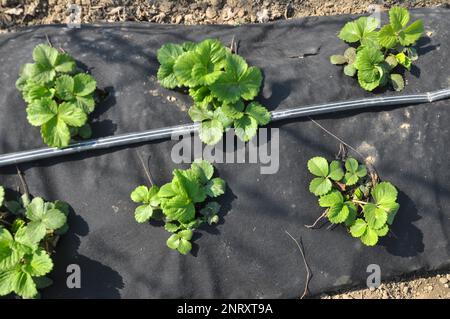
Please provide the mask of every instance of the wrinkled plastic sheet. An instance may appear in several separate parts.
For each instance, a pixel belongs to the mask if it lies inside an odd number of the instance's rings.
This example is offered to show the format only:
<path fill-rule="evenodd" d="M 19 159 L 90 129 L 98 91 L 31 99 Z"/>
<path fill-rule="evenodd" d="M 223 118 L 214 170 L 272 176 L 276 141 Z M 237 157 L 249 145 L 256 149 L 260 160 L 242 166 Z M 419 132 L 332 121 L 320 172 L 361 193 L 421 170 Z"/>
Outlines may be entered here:
<path fill-rule="evenodd" d="M 420 270 L 448 269 L 450 262 L 449 236 L 450 216 L 449 130 L 450 100 L 429 104 L 362 110 L 313 117 L 322 125 L 374 160 L 381 178 L 392 182 L 398 187 L 401 206 L 390 236 L 382 239 L 377 247 L 369 248 L 347 234 L 344 228 L 311 230 L 304 228 L 322 214 L 315 197 L 307 190 L 311 177 L 306 168 L 307 159 L 317 155 L 333 158 L 340 144 L 308 119 L 292 120 L 270 124 L 270 128 L 279 128 L 279 171 L 275 174 L 261 175 L 261 163 L 216 164 L 219 176 L 227 181 L 227 194 L 220 199 L 222 223 L 215 227 L 202 227 L 195 236 L 193 252 L 185 257 L 166 247 L 167 232 L 156 223 L 138 224 L 133 217 L 134 205 L 128 195 L 136 186 L 147 182 L 137 152 L 146 160 L 157 185 L 170 181 L 172 169 L 189 166 L 171 161 L 171 150 L 177 141 L 164 141 L 50 159 L 21 165 L 32 193 L 53 200 L 59 199 L 67 202 L 74 208 L 69 218 L 70 230 L 60 241 L 55 254 L 54 285 L 43 292 L 44 298 L 150 298 L 161 297 L 206 298 L 213 297 L 236 298 L 296 298 L 302 294 L 306 277 L 303 261 L 296 245 L 286 232 L 303 241 L 306 257 L 313 274 L 309 287 L 312 294 L 366 283 L 368 264 L 380 265 L 382 280 Z M 38 129 L 27 124 L 24 102 L 14 85 L 21 64 L 30 62 L 33 46 L 46 42 L 46 34 L 55 47 L 61 47 L 77 58 L 80 66 L 90 71 L 109 95 L 93 114 L 95 138 L 191 122 L 185 110 L 191 103 L 189 98 L 180 92 L 162 89 L 155 80 L 158 64 L 155 51 L 164 43 L 217 38 L 228 45 L 234 36 L 240 54 L 264 72 L 264 85 L 258 100 L 272 110 L 356 98 L 397 94 L 389 90 L 365 93 L 354 79 L 344 76 L 340 67 L 330 65 L 329 56 L 343 51 L 347 46 L 335 36 L 351 15 L 283 21 L 265 24 L 236 26 L 185 26 L 135 23 L 88 25 L 73 30 L 61 25 L 33 27 L 0 36 L 0 154 L 42 147 Z M 407 76 L 405 93 L 425 92 L 448 87 L 450 74 L 449 11 L 444 9 L 413 10 L 412 18 L 424 18 L 428 36 L 418 42 L 420 58 Z M 66 287 L 67 267 L 75 263 L 81 268 L 81 289 L 70 289 Z M 14 167 L 0 168 L 0 183 L 12 190 L 20 184 Z"/>

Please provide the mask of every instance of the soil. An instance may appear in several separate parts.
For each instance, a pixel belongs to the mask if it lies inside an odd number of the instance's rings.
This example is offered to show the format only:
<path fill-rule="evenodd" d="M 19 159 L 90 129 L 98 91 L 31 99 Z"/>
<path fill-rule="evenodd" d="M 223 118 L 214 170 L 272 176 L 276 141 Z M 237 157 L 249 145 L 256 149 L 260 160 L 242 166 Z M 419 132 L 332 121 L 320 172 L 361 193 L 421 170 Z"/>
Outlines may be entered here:
<path fill-rule="evenodd" d="M 400 277 L 390 282 L 382 283 L 378 288 L 364 289 L 358 288 L 350 290 L 322 294 L 319 296 L 315 296 L 315 298 L 326 299 L 450 299 L 450 291 L 449 287 L 450 283 L 450 271 L 447 272 L 414 274 L 414 276 Z"/>
<path fill-rule="evenodd" d="M 20 26 L 39 24 L 64 23 L 71 23 L 79 11 L 79 19 L 80 23 L 130 21 L 148 21 L 160 23 L 191 24 L 227 24 L 260 23 L 275 20 L 308 16 L 318 16 L 348 13 L 362 13 L 370 11 L 377 5 L 381 9 L 387 9 L 393 5 L 399 4 L 410 7 L 450 6 L 450 0 L 408 0 L 404 1 L 392 0 L 347 0 L 335 1 L 313 0 L 281 0 L 277 1 L 263 0 L 179 0 L 139 0 L 135 1 L 127 0 L 22 0 L 0 0 L 0 29 L 4 32 L 13 30 Z M 77 5 L 72 7 L 75 12 L 71 14 L 69 8 L 69 3 Z"/>
<path fill-rule="evenodd" d="M 0 0 L 0 33 L 13 32 L 23 26 L 42 24 L 67 23 L 86 23 L 132 21 L 147 21 L 159 23 L 188 24 L 226 24 L 261 23 L 269 21 L 309 16 L 315 16 L 364 13 L 372 11 L 377 6 L 382 10 L 388 9 L 393 5 L 400 5 L 408 7 L 426 7 L 441 6 L 450 7 L 450 0 L 344 0 L 336 1 L 314 0 L 281 0 L 277 1 L 263 0 L 178 0 L 135 0 L 71 0 Z M 313 297 L 327 299 L 386 299 L 390 298 L 403 299 L 419 298 L 423 299 L 438 298 L 450 299 L 450 270 L 439 273 L 416 274 L 411 277 L 398 278 L 391 282 L 382 284 L 376 289 L 355 289 L 325 294 Z M 72 8 L 72 14 L 67 3 L 75 4 Z"/>

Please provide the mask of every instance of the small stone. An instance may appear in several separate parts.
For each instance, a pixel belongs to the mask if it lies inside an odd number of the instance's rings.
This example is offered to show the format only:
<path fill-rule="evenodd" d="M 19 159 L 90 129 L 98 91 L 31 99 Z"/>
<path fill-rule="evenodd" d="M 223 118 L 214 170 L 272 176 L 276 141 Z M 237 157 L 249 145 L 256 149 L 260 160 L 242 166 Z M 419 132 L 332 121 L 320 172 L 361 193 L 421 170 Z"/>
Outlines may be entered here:
<path fill-rule="evenodd" d="M 446 277 L 450 282 L 450 274 L 447 274 Z"/>
<path fill-rule="evenodd" d="M 212 19 L 217 16 L 217 11 L 214 9 L 210 7 L 209 6 L 206 10 L 206 16 L 208 19 Z"/>
<path fill-rule="evenodd" d="M 449 288 L 449 284 L 447 283 L 443 285 L 445 289 L 446 288 Z"/>
<path fill-rule="evenodd" d="M 237 15 L 239 18 L 243 18 L 245 15 L 246 14 L 245 9 L 241 8 L 240 8 L 237 13 Z"/>
<path fill-rule="evenodd" d="M 409 292 L 409 287 L 403 287 L 403 293 L 405 293 L 405 294 Z"/>
<path fill-rule="evenodd" d="M 372 286 L 371 286 L 370 285 L 369 290 L 372 292 L 376 290 L 376 288 Z"/>
<path fill-rule="evenodd" d="M 167 100 L 171 102 L 175 102 L 177 100 L 176 97 L 172 96 L 167 96 Z"/>
<path fill-rule="evenodd" d="M 428 285 L 426 289 L 431 292 L 431 290 L 432 292 L 434 288 L 432 287 L 434 286 L 429 285 L 429 287 Z"/>
<path fill-rule="evenodd" d="M 183 18 L 183 16 L 179 15 L 175 18 L 175 24 L 180 24 Z"/>
<path fill-rule="evenodd" d="M 260 23 L 264 23 L 268 22 L 270 18 L 269 15 L 269 11 L 267 9 L 263 9 L 263 10 L 256 13 L 258 22 Z"/>
<path fill-rule="evenodd" d="M 384 291 L 382 297 L 382 299 L 389 299 L 389 295 L 388 294 L 386 291 Z"/>
<path fill-rule="evenodd" d="M 439 282 L 443 284 L 446 284 L 448 281 L 449 280 L 445 277 L 441 277 L 440 279 L 439 277 Z"/>

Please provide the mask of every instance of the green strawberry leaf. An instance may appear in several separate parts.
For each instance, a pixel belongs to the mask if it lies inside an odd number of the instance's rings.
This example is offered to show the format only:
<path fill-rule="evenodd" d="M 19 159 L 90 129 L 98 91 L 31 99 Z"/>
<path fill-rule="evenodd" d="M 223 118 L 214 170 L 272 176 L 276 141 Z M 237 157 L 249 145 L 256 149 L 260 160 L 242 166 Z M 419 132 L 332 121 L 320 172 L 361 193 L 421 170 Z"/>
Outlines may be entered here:
<path fill-rule="evenodd" d="M 53 268 L 53 263 L 50 257 L 46 251 L 42 249 L 38 249 L 38 250 L 34 252 L 29 261 L 24 265 L 22 269 L 27 273 L 32 276 L 43 276 L 50 272 Z"/>
<path fill-rule="evenodd" d="M 85 97 L 93 93 L 96 89 L 97 84 L 95 79 L 90 75 L 85 73 L 78 73 L 80 74 L 76 74 L 73 78 L 74 85 L 73 86 L 73 92 L 75 96 Z"/>
<path fill-rule="evenodd" d="M 323 177 L 327 177 L 329 173 L 329 168 L 328 163 L 326 159 L 322 157 L 312 157 L 307 163 L 308 170 L 314 175 L 316 176 Z"/>
<path fill-rule="evenodd" d="M 356 159 L 352 158 L 348 158 L 345 163 L 346 171 L 344 178 L 345 184 L 350 186 L 354 185 L 358 182 L 359 178 L 361 178 L 367 175 L 367 170 L 365 165 L 360 165 Z"/>
<path fill-rule="evenodd" d="M 222 109 L 223 113 L 228 117 L 232 119 L 237 119 L 241 118 L 244 114 L 244 112 L 245 106 L 243 101 L 239 99 L 239 101 L 233 104 L 223 104 Z"/>
<path fill-rule="evenodd" d="M 411 24 L 402 31 L 400 32 L 399 37 L 399 41 L 401 45 L 405 46 L 409 46 L 415 44 L 421 37 L 424 31 L 423 21 L 421 20 L 417 20 Z"/>
<path fill-rule="evenodd" d="M 410 18 L 408 10 L 404 8 L 396 6 L 392 7 L 389 11 L 390 24 L 395 32 L 397 32 L 404 28 L 408 23 Z"/>
<path fill-rule="evenodd" d="M 40 83 L 35 83 L 31 81 L 27 81 L 25 85 L 23 87 L 23 97 L 26 102 L 30 104 L 34 101 L 39 100 L 45 98 L 51 99 L 54 97 L 55 93 L 55 89 L 53 88 L 48 87 Z"/>
<path fill-rule="evenodd" d="M 256 102 L 252 102 L 245 108 L 245 113 L 249 115 L 255 119 L 257 121 L 258 125 L 266 125 L 270 122 L 271 118 L 271 115 L 269 111 L 263 106 L 260 103 Z"/>
<path fill-rule="evenodd" d="M 377 19 L 370 17 L 362 17 L 354 21 L 346 23 L 340 32 L 338 37 L 343 40 L 350 43 L 361 42 L 361 44 L 365 45 L 374 43 L 376 38 L 377 33 L 375 31 L 379 24 L 379 22 Z"/>
<path fill-rule="evenodd" d="M 376 235 L 377 233 L 378 237 L 381 237 L 386 236 L 389 231 L 389 226 L 387 224 L 385 225 L 379 229 L 375 229 Z"/>
<path fill-rule="evenodd" d="M 358 218 L 350 228 L 350 232 L 353 237 L 361 237 L 366 231 L 367 227 L 367 223 L 362 219 Z"/>
<path fill-rule="evenodd" d="M 45 231 L 47 229 L 51 230 L 55 230 L 61 227 L 66 223 L 67 219 L 66 215 L 58 209 L 49 207 L 49 203 L 45 203 L 42 199 L 37 197 L 32 200 L 31 204 L 26 207 L 26 215 L 31 221 L 27 227 L 33 226 L 33 231 L 40 232 L 41 226 L 43 226 Z"/>
<path fill-rule="evenodd" d="M 372 195 L 374 199 L 376 204 L 380 206 L 389 205 L 390 205 L 396 202 L 398 193 L 396 189 L 391 183 L 387 182 L 382 182 L 374 186 L 372 191 Z"/>
<path fill-rule="evenodd" d="M 395 91 L 400 91 L 404 89 L 405 85 L 402 75 L 398 74 L 391 74 L 390 77 L 391 82 L 393 87 Z"/>
<path fill-rule="evenodd" d="M 349 210 L 347 206 L 342 204 L 337 204 L 339 205 L 332 206 L 328 209 L 327 216 L 330 222 L 336 224 L 344 222 L 348 218 L 349 212 Z"/>
<path fill-rule="evenodd" d="M 202 85 L 210 85 L 214 83 L 222 73 L 223 64 L 227 51 L 219 41 L 210 39 L 208 39 L 203 41 L 196 46 L 195 51 L 197 54 L 197 63 L 193 66 L 192 71 L 192 75 L 196 80 L 197 84 Z"/>
<path fill-rule="evenodd" d="M 384 62 L 384 55 L 379 49 L 371 47 L 365 47 L 358 51 L 354 65 L 358 72 L 358 80 L 362 88 L 368 91 L 372 91 L 374 89 L 379 86 L 383 78 L 384 72 L 383 68 L 380 64 Z"/>
<path fill-rule="evenodd" d="M 383 227 L 386 223 L 387 221 L 388 215 L 386 211 L 377 207 L 375 204 L 369 203 L 363 206 L 363 208 L 364 216 L 370 228 L 375 229 L 379 229 Z"/>
<path fill-rule="evenodd" d="M 135 211 L 135 220 L 139 223 L 143 223 L 149 221 L 153 214 L 153 209 L 151 205 L 149 204 L 145 204 L 147 205 L 142 205 L 137 207 Z"/>
<path fill-rule="evenodd" d="M 171 235 L 168 239 L 167 242 L 167 246 L 172 249 L 177 250 L 182 254 L 184 255 L 188 253 L 192 248 L 192 246 L 189 240 L 191 239 L 192 235 L 192 231 L 188 230 Z M 189 234 L 185 232 L 190 232 L 190 236 Z M 190 239 L 186 239 L 185 237 L 189 238 Z"/>
<path fill-rule="evenodd" d="M 64 102 L 59 106 L 58 111 L 58 118 L 68 125 L 74 127 L 81 127 L 85 124 L 87 120 L 87 116 L 85 112 L 76 106 L 76 105 L 69 102 Z"/>
<path fill-rule="evenodd" d="M 168 222 L 167 222 L 164 227 L 166 231 L 171 232 L 169 233 L 174 233 L 178 231 L 179 230 L 181 226 L 174 223 Z"/>
<path fill-rule="evenodd" d="M 347 60 L 347 62 L 349 65 L 353 64 L 356 58 L 356 56 L 357 50 L 351 46 L 344 51 L 344 56 Z"/>
<path fill-rule="evenodd" d="M 181 254 L 185 255 L 191 251 L 192 247 L 192 246 L 191 242 L 183 238 L 180 238 L 179 244 L 177 249 Z"/>
<path fill-rule="evenodd" d="M 356 74 L 357 71 L 353 64 L 351 65 L 346 65 L 343 70 L 345 75 L 352 77 Z"/>
<path fill-rule="evenodd" d="M 195 218 L 195 209 L 194 205 L 190 199 L 183 196 L 178 195 L 161 201 L 161 207 L 163 212 L 169 219 L 174 221 L 178 221 L 182 223 L 187 223 L 191 221 Z"/>
<path fill-rule="evenodd" d="M 201 184 L 205 184 L 212 178 L 214 171 L 214 167 L 208 162 L 204 160 L 200 159 L 196 159 L 191 165 L 190 171 L 191 170 L 194 174 L 195 176 L 197 181 Z"/>
<path fill-rule="evenodd" d="M 169 43 L 162 46 L 157 52 L 157 58 L 161 65 L 157 73 L 157 78 L 160 84 L 165 88 L 172 89 L 180 85 L 174 73 L 173 67 L 177 58 L 185 52 L 180 45 L 174 44 Z"/>
<path fill-rule="evenodd" d="M 366 245 L 367 246 L 375 246 L 378 241 L 378 236 L 376 231 L 369 227 L 367 227 L 365 232 L 360 238 L 362 243 Z"/>
<path fill-rule="evenodd" d="M 421 20 L 417 20 L 412 23 L 408 26 L 407 25 L 410 19 L 408 10 L 404 8 L 396 7 L 392 7 L 389 12 L 390 20 L 390 24 L 385 25 L 379 32 L 379 42 L 381 46 L 388 49 L 393 48 L 399 44 L 403 46 L 408 46 L 414 44 L 422 35 L 424 31 L 423 23 Z"/>
<path fill-rule="evenodd" d="M 29 66 L 27 71 L 29 78 L 36 82 L 49 83 L 47 82 L 53 81 L 57 73 L 57 72 L 66 73 L 70 73 L 74 70 L 76 65 L 74 60 L 68 55 L 60 52 L 54 48 L 47 45 L 42 44 L 35 47 L 33 51 L 33 58 L 36 63 Z"/>
<path fill-rule="evenodd" d="M 72 100 L 74 97 L 74 80 L 71 76 L 64 74 L 59 77 L 55 80 L 55 84 L 56 94 L 59 98 L 63 100 L 68 101 Z"/>
<path fill-rule="evenodd" d="M 206 190 L 194 179 L 189 176 L 186 171 L 176 170 L 174 172 L 174 178 L 172 183 L 180 190 L 182 189 L 182 193 L 185 193 L 194 203 L 198 203 L 203 202 L 206 198 L 207 194 L 207 190 Z"/>
<path fill-rule="evenodd" d="M 213 145 L 219 142 L 221 139 L 223 135 L 224 129 L 223 125 L 220 121 L 216 119 L 211 119 L 213 120 L 209 120 L 203 121 L 199 130 L 199 136 L 201 140 L 201 141 L 209 145 Z"/>
<path fill-rule="evenodd" d="M 34 298 L 38 293 L 36 286 L 31 275 L 27 273 L 20 270 L 16 270 L 16 274 L 14 278 L 14 280 L 12 284 L 14 292 L 18 294 L 20 296 L 24 298 Z"/>
<path fill-rule="evenodd" d="M 330 63 L 336 65 L 340 65 L 348 63 L 348 59 L 343 55 L 334 55 L 330 56 Z"/>
<path fill-rule="evenodd" d="M 321 177 L 317 177 L 312 180 L 309 187 L 310 192 L 311 192 L 317 196 L 325 195 L 326 194 L 332 189 L 332 185 L 331 181 L 327 178 Z"/>
<path fill-rule="evenodd" d="M 408 70 L 410 70 L 411 69 L 412 61 L 404 52 L 401 52 L 394 56 L 395 57 L 398 63 L 403 66 Z"/>
<path fill-rule="evenodd" d="M 54 118 L 57 114 L 58 110 L 57 109 L 57 105 L 55 101 L 49 98 L 44 98 L 42 99 L 33 101 L 27 108 L 27 118 L 30 124 L 34 126 L 40 126 L 48 122 Z"/>
<path fill-rule="evenodd" d="M 5 296 L 13 292 L 15 288 L 13 284 L 17 281 L 18 274 L 19 274 L 17 270 L 15 269 L 9 269 L 11 270 L 4 271 L 0 271 L 0 296 Z"/>
<path fill-rule="evenodd" d="M 261 71 L 255 67 L 249 67 L 243 58 L 237 55 L 232 54 L 228 54 L 226 58 L 226 62 L 224 67 L 224 71 L 210 87 L 212 94 L 221 101 L 228 103 L 235 103 L 241 98 L 245 100 L 251 100 L 258 94 L 262 79 Z"/>
<path fill-rule="evenodd" d="M 330 207 L 339 205 L 344 203 L 344 199 L 342 195 L 339 191 L 335 190 L 336 191 L 333 191 L 328 194 L 321 196 L 319 200 L 319 205 L 322 207 Z"/>
<path fill-rule="evenodd" d="M 342 169 L 341 164 L 337 161 L 332 161 L 330 164 L 329 168 L 329 172 L 328 177 L 335 181 L 339 181 L 343 178 L 344 174 L 344 172 Z"/>
<path fill-rule="evenodd" d="M 143 186 L 138 186 L 131 194 L 131 198 L 133 202 L 140 203 L 148 203 L 147 200 L 149 192 L 149 190 L 147 186 L 145 186 L 141 185 Z"/>
<path fill-rule="evenodd" d="M 213 111 L 208 109 L 208 105 L 200 104 L 195 104 L 189 108 L 188 113 L 192 121 L 196 122 L 200 122 L 213 119 L 214 114 Z"/>
<path fill-rule="evenodd" d="M 226 185 L 224 180 L 220 178 L 214 178 L 209 181 L 205 187 L 207 196 L 212 197 L 217 197 L 224 194 L 225 192 L 225 187 Z"/>
<path fill-rule="evenodd" d="M 190 87 L 195 87 L 200 85 L 193 75 L 193 69 L 196 64 L 200 63 L 198 55 L 195 51 L 188 51 L 180 55 L 176 60 L 173 66 L 173 72 L 179 85 Z"/>
<path fill-rule="evenodd" d="M 245 115 L 240 118 L 235 120 L 234 123 L 235 134 L 243 141 L 246 142 L 250 140 L 256 135 L 258 126 L 258 122 L 253 116 Z"/>
<path fill-rule="evenodd" d="M 42 125 L 41 130 L 41 135 L 44 141 L 47 145 L 56 147 L 61 148 L 68 146 L 70 142 L 70 138 L 71 138 L 69 129 L 66 123 L 58 118 L 59 117 L 55 117 L 50 120 Z"/>

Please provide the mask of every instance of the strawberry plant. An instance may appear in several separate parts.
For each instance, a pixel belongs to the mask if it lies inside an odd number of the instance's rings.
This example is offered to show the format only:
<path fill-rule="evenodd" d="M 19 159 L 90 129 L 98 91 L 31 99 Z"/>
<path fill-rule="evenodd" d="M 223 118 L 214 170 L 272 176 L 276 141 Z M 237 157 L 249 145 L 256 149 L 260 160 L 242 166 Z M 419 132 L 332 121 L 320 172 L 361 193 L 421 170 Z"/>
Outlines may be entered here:
<path fill-rule="evenodd" d="M 175 44 L 171 43 L 163 45 L 157 52 L 157 56 L 160 66 L 157 75 L 158 81 L 163 87 L 171 89 L 178 88 L 186 88 L 194 103 L 189 110 L 189 115 L 194 122 L 201 122 L 199 136 L 204 143 L 212 145 L 220 141 L 224 131 L 233 126 L 237 136 L 243 141 L 248 141 L 256 134 L 258 126 L 269 124 L 271 116 L 267 109 L 259 103 L 252 100 L 258 95 L 262 80 L 262 75 L 259 69 L 249 65 L 241 56 L 234 54 L 217 40 L 207 39 L 199 43 L 186 42 L 182 44 Z"/>
<path fill-rule="evenodd" d="M 33 49 L 33 57 L 34 63 L 28 63 L 22 66 L 19 78 L 16 83 L 16 87 L 22 94 L 23 98 L 28 104 L 26 111 L 28 120 L 31 125 L 40 127 L 41 135 L 45 143 L 50 146 L 61 148 L 68 146 L 72 138 L 76 137 L 87 138 L 91 137 L 91 128 L 88 123 L 88 115 L 93 112 L 96 104 L 94 96 L 96 88 L 96 82 L 93 77 L 77 69 L 75 60 L 71 56 L 48 45 L 40 44 Z"/>
<path fill-rule="evenodd" d="M 390 83 L 395 90 L 399 91 L 404 88 L 405 84 L 402 74 L 403 69 L 410 71 L 413 62 L 419 58 L 416 49 L 413 47 L 423 34 L 424 28 L 422 20 L 417 20 L 409 24 L 410 18 L 408 10 L 400 7 L 392 7 L 389 12 L 389 23 L 383 26 L 379 29 L 380 21 L 372 17 L 362 17 L 354 21 L 346 23 L 337 37 L 353 45 L 345 51 L 343 55 L 331 55 L 330 60 L 331 64 L 345 65 L 343 70 L 345 74 L 352 77 L 356 75 L 360 86 L 367 91 L 371 91 L 378 87 L 382 87 Z"/>
<path fill-rule="evenodd" d="M 38 290 L 51 285 L 52 281 L 46 276 L 53 268 L 51 255 L 60 236 L 68 230 L 67 219 L 69 208 L 67 204 L 59 201 L 53 202 L 46 202 L 41 198 L 37 197 L 30 201 L 28 196 L 24 195 L 16 200 L 6 201 L 4 188 L 0 186 L 0 297 L 14 293 L 24 298 L 35 298 L 39 296 Z"/>
<path fill-rule="evenodd" d="M 373 179 L 368 178 L 366 165 L 360 164 L 355 158 L 347 158 L 344 163 L 336 160 L 329 163 L 324 157 L 313 157 L 307 163 L 308 170 L 316 177 L 310 183 L 309 190 L 318 197 L 318 205 L 326 209 L 324 215 L 331 224 L 341 224 L 345 226 L 353 237 L 359 238 L 364 245 L 375 246 L 379 238 L 387 234 L 397 212 L 399 208 L 397 201 L 397 189 L 389 182 L 374 183 Z"/>
<path fill-rule="evenodd" d="M 220 209 L 220 205 L 214 201 L 208 201 L 209 198 L 215 198 L 225 193 L 225 181 L 220 178 L 213 178 L 214 168 L 210 163 L 204 160 L 196 160 L 189 169 L 183 170 L 177 169 L 173 171 L 173 178 L 171 182 L 160 187 L 153 185 L 149 188 L 146 186 L 138 186 L 131 194 L 132 201 L 142 204 L 135 209 L 135 218 L 138 223 L 143 223 L 153 219 L 165 221 L 165 229 L 172 234 L 167 241 L 167 246 L 172 249 L 176 250 L 182 254 L 187 254 L 192 248 L 191 240 L 193 234 L 193 230 L 204 224 L 212 225 L 219 221 L 218 213 Z"/>

